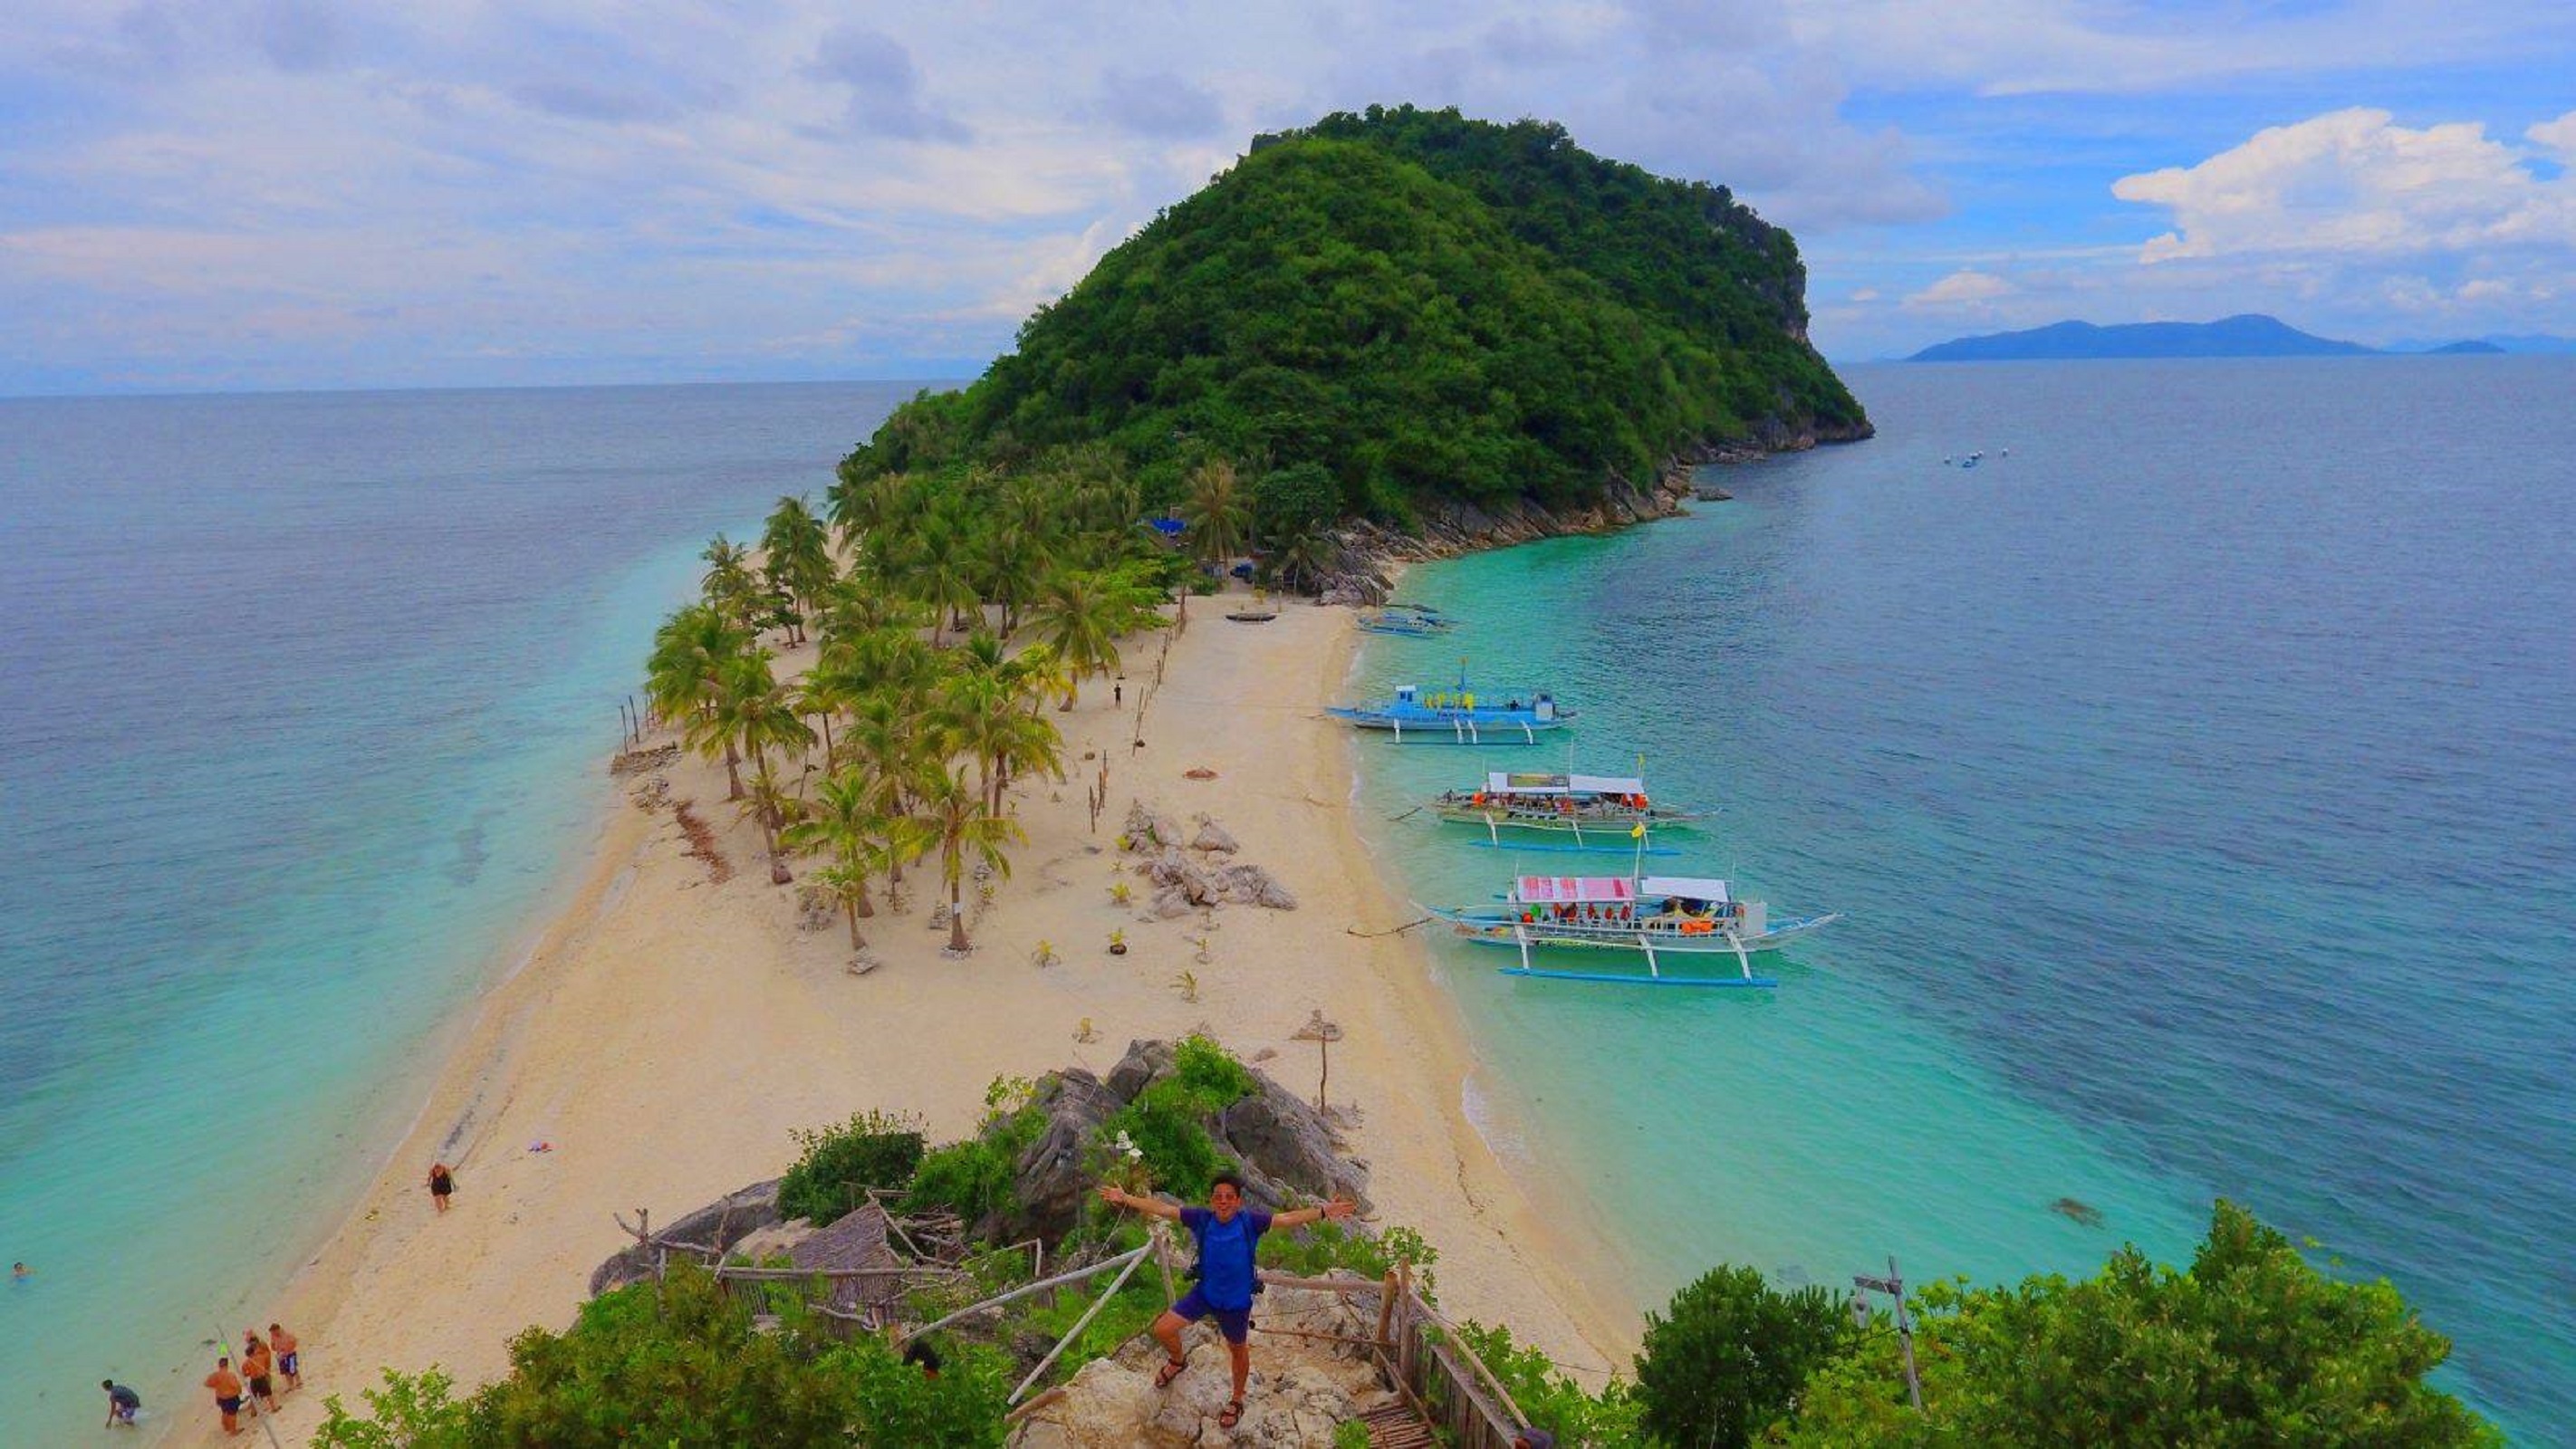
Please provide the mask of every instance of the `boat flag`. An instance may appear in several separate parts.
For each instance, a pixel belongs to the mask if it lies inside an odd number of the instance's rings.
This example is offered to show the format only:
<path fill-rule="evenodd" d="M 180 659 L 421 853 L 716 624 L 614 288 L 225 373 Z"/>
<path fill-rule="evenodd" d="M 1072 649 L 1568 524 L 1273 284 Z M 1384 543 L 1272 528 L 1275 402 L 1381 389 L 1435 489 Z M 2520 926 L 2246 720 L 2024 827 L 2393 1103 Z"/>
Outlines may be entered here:
<path fill-rule="evenodd" d="M 1633 825 L 1630 833 L 1633 839 L 1642 839 L 1647 832 L 1642 821 Z"/>

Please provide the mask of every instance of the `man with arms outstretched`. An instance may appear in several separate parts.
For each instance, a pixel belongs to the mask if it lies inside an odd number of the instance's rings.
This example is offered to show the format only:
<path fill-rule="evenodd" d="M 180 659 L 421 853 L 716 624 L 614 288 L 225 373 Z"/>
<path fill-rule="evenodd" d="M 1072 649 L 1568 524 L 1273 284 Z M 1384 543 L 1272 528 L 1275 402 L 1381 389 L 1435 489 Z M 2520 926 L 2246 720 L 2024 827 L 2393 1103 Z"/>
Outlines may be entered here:
<path fill-rule="evenodd" d="M 1199 1254 L 1199 1281 L 1152 1325 L 1151 1331 L 1169 1358 L 1156 1377 L 1157 1387 L 1168 1386 L 1187 1366 L 1181 1335 L 1184 1325 L 1212 1315 L 1229 1347 L 1232 1397 L 1218 1418 L 1220 1428 L 1232 1429 L 1241 1419 L 1249 1363 L 1248 1335 L 1255 1284 L 1255 1254 L 1260 1236 L 1273 1227 L 1294 1228 L 1326 1218 L 1344 1219 L 1356 1211 L 1347 1199 L 1272 1215 L 1244 1208 L 1241 1179 L 1228 1172 L 1215 1177 L 1208 1207 L 1185 1207 L 1104 1184 L 1100 1194 L 1107 1203 L 1182 1223 L 1195 1237 Z"/>

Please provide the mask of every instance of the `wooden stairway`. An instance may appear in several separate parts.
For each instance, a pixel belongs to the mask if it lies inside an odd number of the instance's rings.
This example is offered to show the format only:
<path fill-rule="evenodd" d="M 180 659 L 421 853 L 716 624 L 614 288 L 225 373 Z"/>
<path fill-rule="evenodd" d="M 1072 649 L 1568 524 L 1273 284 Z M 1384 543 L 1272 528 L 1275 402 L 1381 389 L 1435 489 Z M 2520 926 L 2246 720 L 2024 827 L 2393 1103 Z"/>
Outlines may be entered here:
<path fill-rule="evenodd" d="M 1368 1442 L 1373 1449 L 1435 1449 L 1437 1442 L 1426 1424 L 1408 1408 L 1400 1404 L 1392 1404 L 1364 1414 L 1357 1420 L 1368 1430 Z"/>

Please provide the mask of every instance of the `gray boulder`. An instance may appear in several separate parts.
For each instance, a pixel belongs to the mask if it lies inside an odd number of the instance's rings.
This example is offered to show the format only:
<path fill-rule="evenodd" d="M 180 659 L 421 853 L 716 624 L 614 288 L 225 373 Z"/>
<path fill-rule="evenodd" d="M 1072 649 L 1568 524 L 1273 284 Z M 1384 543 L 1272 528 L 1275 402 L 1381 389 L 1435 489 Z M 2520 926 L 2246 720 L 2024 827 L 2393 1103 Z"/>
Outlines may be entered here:
<path fill-rule="evenodd" d="M 1086 1150 L 1095 1132 L 1127 1099 L 1085 1069 L 1068 1068 L 1045 1079 L 1031 1102 L 1046 1115 L 1046 1127 L 1022 1154 L 1015 1166 L 1021 1213 L 1010 1234 L 1016 1238 L 1034 1234 L 1055 1242 L 1077 1224 L 1084 1197 L 1094 1186 L 1086 1171 Z M 969 1225 L 989 1229 L 997 1224 Z"/>
<path fill-rule="evenodd" d="M 655 1231 L 656 1238 L 698 1246 L 719 1255 L 732 1250 L 744 1237 L 782 1222 L 777 1207 L 778 1177 L 744 1187 Z M 621 1251 L 602 1263 L 592 1274 L 589 1289 L 594 1296 L 653 1276 L 655 1255 L 638 1245 Z"/>
<path fill-rule="evenodd" d="M 1190 843 L 1192 849 L 1231 855 L 1239 852 L 1239 844 L 1231 834 L 1211 819 L 1202 818 L 1197 831 Z"/>
<path fill-rule="evenodd" d="M 1330 1128 L 1312 1106 L 1257 1068 L 1252 1074 L 1260 1090 L 1226 1108 L 1219 1118 L 1218 1136 L 1243 1165 L 1291 1192 L 1276 1195 L 1277 1201 L 1348 1196 L 1367 1210 L 1366 1170 L 1339 1155 Z"/>

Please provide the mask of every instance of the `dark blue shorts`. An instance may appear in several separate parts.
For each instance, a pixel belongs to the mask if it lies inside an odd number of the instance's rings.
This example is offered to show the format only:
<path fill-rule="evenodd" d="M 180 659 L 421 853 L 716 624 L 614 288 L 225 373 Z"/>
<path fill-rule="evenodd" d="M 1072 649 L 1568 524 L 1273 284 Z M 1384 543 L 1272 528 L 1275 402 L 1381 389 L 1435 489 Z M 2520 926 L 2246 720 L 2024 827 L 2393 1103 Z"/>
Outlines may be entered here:
<path fill-rule="evenodd" d="M 1183 1298 L 1173 1305 L 1171 1311 L 1186 1321 L 1193 1322 L 1213 1316 L 1225 1341 L 1234 1344 L 1247 1343 L 1251 1314 L 1250 1309 L 1217 1309 L 1206 1301 L 1202 1286 L 1193 1286 Z"/>

